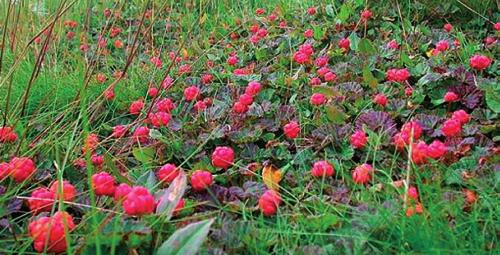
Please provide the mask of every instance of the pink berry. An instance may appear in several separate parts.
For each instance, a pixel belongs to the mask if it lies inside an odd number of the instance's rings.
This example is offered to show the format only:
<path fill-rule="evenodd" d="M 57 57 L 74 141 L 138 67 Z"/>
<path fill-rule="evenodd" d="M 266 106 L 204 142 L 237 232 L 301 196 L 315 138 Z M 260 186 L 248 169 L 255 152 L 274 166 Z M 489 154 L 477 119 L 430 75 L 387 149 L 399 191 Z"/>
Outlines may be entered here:
<path fill-rule="evenodd" d="M 196 170 L 191 176 L 191 185 L 194 191 L 202 191 L 212 185 L 213 179 L 212 175 L 210 172 L 202 170 Z"/>
<path fill-rule="evenodd" d="M 99 172 L 101 173 L 97 173 L 92 176 L 92 187 L 96 195 L 101 196 L 112 196 L 114 195 L 115 187 L 115 181 L 114 177 L 109 174 L 105 172 Z"/>
<path fill-rule="evenodd" d="M 352 173 L 352 177 L 354 181 L 355 182 L 359 184 L 365 184 L 369 182 L 372 178 L 373 170 L 372 166 L 368 164 L 363 164 L 359 166 L 355 168 L 355 169 Z"/>
<path fill-rule="evenodd" d="M 221 147 L 216 147 L 213 153 L 212 154 L 212 164 L 214 167 L 227 169 L 229 167 L 233 164 L 234 158 L 234 152 L 232 148 L 225 146 Z"/>
<path fill-rule="evenodd" d="M 311 173 L 313 177 L 329 177 L 333 175 L 334 173 L 334 168 L 328 162 L 323 160 L 324 161 L 318 161 L 314 163 L 312 169 L 311 168 Z"/>
<path fill-rule="evenodd" d="M 284 133 L 287 138 L 292 139 L 296 138 L 300 132 L 300 126 L 296 121 L 292 121 L 283 126 L 283 129 Z"/>
<path fill-rule="evenodd" d="M 134 186 L 130 191 L 125 197 L 124 201 L 122 202 L 122 206 L 126 214 L 133 216 L 140 216 L 150 214 L 154 211 L 156 206 L 154 197 L 150 194 L 149 190 L 144 187 L 140 186 Z"/>
<path fill-rule="evenodd" d="M 262 213 L 266 216 L 271 216 L 275 214 L 276 214 L 278 208 L 282 201 L 281 197 L 280 196 L 276 191 L 272 190 L 267 190 L 259 199 L 259 207 Z"/>

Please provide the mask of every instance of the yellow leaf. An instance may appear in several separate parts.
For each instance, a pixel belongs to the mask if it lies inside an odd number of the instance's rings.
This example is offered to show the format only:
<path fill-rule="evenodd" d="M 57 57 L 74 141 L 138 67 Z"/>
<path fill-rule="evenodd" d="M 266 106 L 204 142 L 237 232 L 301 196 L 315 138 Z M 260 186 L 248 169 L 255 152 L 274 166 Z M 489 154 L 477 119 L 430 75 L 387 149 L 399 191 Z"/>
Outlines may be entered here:
<path fill-rule="evenodd" d="M 188 52 L 184 47 L 182 50 L 182 54 L 184 58 L 186 58 L 190 55 L 188 55 Z"/>
<path fill-rule="evenodd" d="M 433 49 L 431 49 L 426 52 L 427 57 L 429 57 L 430 58 L 433 54 Z"/>
<path fill-rule="evenodd" d="M 263 180 L 265 185 L 270 189 L 274 190 L 278 190 L 279 188 L 279 182 L 280 182 L 282 178 L 282 174 L 280 170 L 272 164 L 267 164 L 269 165 L 264 166 L 262 173 Z"/>
<path fill-rule="evenodd" d="M 207 18 L 207 14 L 205 12 L 200 19 L 199 22 L 200 25 L 205 23 L 205 22 Z"/>

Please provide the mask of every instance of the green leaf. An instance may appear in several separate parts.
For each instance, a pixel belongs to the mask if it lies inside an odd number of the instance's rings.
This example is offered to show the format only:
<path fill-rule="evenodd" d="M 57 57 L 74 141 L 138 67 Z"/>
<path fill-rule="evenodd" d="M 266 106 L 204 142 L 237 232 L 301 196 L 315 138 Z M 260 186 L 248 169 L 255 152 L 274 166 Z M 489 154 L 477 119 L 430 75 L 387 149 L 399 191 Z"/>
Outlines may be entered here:
<path fill-rule="evenodd" d="M 338 107 L 333 105 L 330 105 L 326 107 L 326 115 L 329 121 L 330 120 L 332 123 L 337 124 L 344 124 L 347 117 L 345 113 Z"/>
<path fill-rule="evenodd" d="M 160 214 L 165 215 L 167 220 L 171 218 L 175 208 L 180 200 L 184 194 L 187 184 L 187 180 L 186 176 L 184 172 L 180 172 L 180 174 L 173 180 L 168 189 L 161 192 L 159 194 L 160 197 L 158 205 L 156 209 L 156 214 Z"/>
<path fill-rule="evenodd" d="M 320 93 L 328 97 L 332 97 L 338 95 L 338 92 L 334 90 L 334 88 L 327 86 L 314 86 L 312 89 L 313 93 Z"/>
<path fill-rule="evenodd" d="M 163 138 L 163 136 L 160 131 L 159 131 L 156 129 L 150 129 L 149 135 L 152 139 L 159 140 Z"/>
<path fill-rule="evenodd" d="M 400 56 L 401 56 L 401 59 L 402 63 L 403 63 L 408 66 L 414 66 L 413 62 L 407 54 L 403 51 Z"/>
<path fill-rule="evenodd" d="M 330 3 L 328 6 L 327 4 L 325 10 L 327 15 L 331 17 L 334 17 L 334 10 L 332 5 Z"/>
<path fill-rule="evenodd" d="M 123 176 L 121 175 L 119 170 L 116 166 L 115 162 L 113 160 L 112 156 L 109 152 L 105 152 L 104 155 L 104 163 L 105 165 L 112 175 L 116 177 L 118 181 L 119 181 L 122 183 L 126 183 L 130 185 L 132 184 L 132 182 Z"/>
<path fill-rule="evenodd" d="M 155 174 L 152 170 L 148 170 L 145 174 L 140 175 L 137 180 L 138 183 L 144 186 L 150 190 L 151 190 L 156 186 L 157 180 Z"/>
<path fill-rule="evenodd" d="M 356 33 L 351 33 L 349 37 L 348 37 L 350 41 L 350 47 L 353 51 L 357 51 L 358 49 L 358 45 L 360 40 Z"/>
<path fill-rule="evenodd" d="M 377 49 L 375 48 L 370 40 L 366 38 L 364 38 L 360 40 L 357 47 L 359 52 L 369 55 L 372 55 L 377 53 Z"/>
<path fill-rule="evenodd" d="M 346 22 L 349 17 L 353 11 L 351 5 L 347 3 L 345 3 L 341 6 L 340 11 L 337 16 L 337 19 L 342 23 Z"/>
<path fill-rule="evenodd" d="M 322 27 L 320 26 L 315 26 L 313 30 L 314 34 L 314 36 L 313 34 L 314 39 L 320 41 L 324 34 L 324 31 Z"/>
<path fill-rule="evenodd" d="M 132 153 L 135 159 L 143 163 L 148 163 L 152 161 L 154 157 L 155 153 L 154 149 L 149 147 L 145 147 L 143 148 L 134 148 Z"/>
<path fill-rule="evenodd" d="M 257 60 L 263 60 L 267 59 L 267 50 L 264 48 L 260 48 L 255 51 L 255 56 Z"/>
<path fill-rule="evenodd" d="M 487 106 L 494 112 L 496 113 L 500 113 L 500 90 L 487 90 L 485 94 L 487 95 L 485 97 Z"/>
<path fill-rule="evenodd" d="M 375 89 L 377 88 L 378 81 L 373 75 L 370 70 L 368 66 L 365 66 L 363 69 L 363 77 L 364 81 L 370 88 Z"/>
<path fill-rule="evenodd" d="M 206 238 L 210 229 L 210 227 L 213 223 L 215 219 L 208 219 L 200 222 L 192 223 L 185 227 L 174 232 L 170 238 L 161 245 L 157 252 L 158 255 L 192 255 L 197 254 L 197 252 Z"/>

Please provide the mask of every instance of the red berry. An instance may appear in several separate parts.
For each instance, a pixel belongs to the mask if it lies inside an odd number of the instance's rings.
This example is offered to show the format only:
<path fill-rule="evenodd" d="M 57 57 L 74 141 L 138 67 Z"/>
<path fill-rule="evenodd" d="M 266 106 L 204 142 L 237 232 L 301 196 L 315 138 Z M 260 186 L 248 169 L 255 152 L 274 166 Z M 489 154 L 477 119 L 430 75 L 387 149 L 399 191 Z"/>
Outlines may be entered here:
<path fill-rule="evenodd" d="M 109 174 L 105 172 L 99 172 L 101 173 L 97 173 L 92 176 L 92 187 L 96 195 L 110 196 L 114 196 L 115 186 L 115 181 L 114 177 Z"/>
<path fill-rule="evenodd" d="M 428 147 L 427 149 L 427 153 L 430 158 L 434 159 L 438 159 L 442 157 L 447 152 L 447 148 L 445 144 L 438 140 L 434 140 Z"/>
<path fill-rule="evenodd" d="M 14 131 L 13 128 L 5 126 L 6 127 L 0 127 L 0 143 L 11 143 L 16 141 L 17 139 L 17 135 Z"/>
<path fill-rule="evenodd" d="M 113 44 L 114 44 L 114 47 L 118 49 L 123 48 L 123 44 L 121 40 L 117 39 L 116 39 Z"/>
<path fill-rule="evenodd" d="M 200 100 L 201 101 L 197 101 L 194 105 L 193 108 L 197 111 L 202 111 L 207 108 L 207 106 L 205 102 Z"/>
<path fill-rule="evenodd" d="M 316 7 L 309 7 L 307 11 L 308 15 L 312 15 L 311 16 L 316 14 Z"/>
<path fill-rule="evenodd" d="M 410 97 L 413 95 L 413 89 L 411 88 L 405 88 L 405 96 Z"/>
<path fill-rule="evenodd" d="M 132 189 L 129 185 L 125 183 L 120 183 L 115 189 L 114 194 L 113 196 L 114 200 L 119 202 L 123 201 L 128 194 L 129 194 Z"/>
<path fill-rule="evenodd" d="M 326 101 L 326 96 L 321 93 L 315 93 L 311 96 L 310 101 L 310 103 L 313 105 L 318 106 L 324 104 Z"/>
<path fill-rule="evenodd" d="M 409 79 L 410 75 L 409 71 L 406 69 L 389 69 L 386 73 L 386 79 L 389 81 L 399 82 L 403 82 Z"/>
<path fill-rule="evenodd" d="M 39 212 L 47 211 L 51 211 L 54 201 L 55 197 L 55 193 L 44 187 L 41 187 L 36 189 L 31 193 L 31 197 L 28 200 L 28 205 L 31 211 L 35 214 Z"/>
<path fill-rule="evenodd" d="M 160 168 L 157 173 L 157 176 L 160 181 L 167 183 L 171 183 L 180 173 L 179 169 L 173 164 L 166 164 Z"/>
<path fill-rule="evenodd" d="M 133 138 L 141 143 L 145 143 L 148 141 L 149 135 L 149 128 L 148 128 L 145 126 L 141 126 L 137 128 L 136 129 L 133 134 Z"/>
<path fill-rule="evenodd" d="M 73 202 L 77 192 L 75 187 L 68 181 L 63 180 L 62 187 L 61 187 L 59 181 L 54 181 L 50 187 L 50 191 L 54 193 L 57 197 L 57 199 L 62 199 L 65 201 Z"/>
<path fill-rule="evenodd" d="M 403 125 L 401 129 L 401 134 L 402 134 L 406 144 L 410 144 L 410 139 L 412 133 L 413 135 L 413 141 L 415 141 L 419 139 L 420 138 L 423 131 L 423 130 L 421 126 L 418 122 L 414 121 L 411 121 L 404 124 Z"/>
<path fill-rule="evenodd" d="M 373 100 L 374 103 L 379 105 L 383 107 L 385 107 L 387 104 L 388 100 L 386 96 L 382 94 L 379 94 L 375 95 L 375 96 Z"/>
<path fill-rule="evenodd" d="M 30 235 L 34 242 L 34 249 L 38 252 L 42 252 L 46 251 L 52 253 L 60 253 L 66 251 L 67 246 L 66 233 L 74 229 L 75 225 L 71 216 L 66 212 L 59 211 L 55 213 L 53 217 L 42 217 L 30 222 L 28 229 Z"/>
<path fill-rule="evenodd" d="M 322 67 L 317 70 L 317 74 L 321 77 L 323 77 L 329 72 L 331 72 L 329 68 L 325 67 Z"/>
<path fill-rule="evenodd" d="M 390 49 L 397 50 L 399 47 L 399 45 L 396 40 L 395 41 L 394 39 L 390 41 L 387 45 L 388 48 Z"/>
<path fill-rule="evenodd" d="M 365 163 L 355 168 L 355 169 L 352 173 L 352 177 L 354 181 L 355 182 L 359 184 L 365 184 L 369 182 L 371 180 L 373 172 L 373 169 L 371 165 Z"/>
<path fill-rule="evenodd" d="M 137 100 L 131 103 L 129 110 L 130 114 L 134 115 L 138 115 L 140 113 L 144 106 L 144 103 L 142 99 L 138 100 Z"/>
<path fill-rule="evenodd" d="M 331 72 L 327 72 L 324 76 L 324 80 L 327 82 L 331 82 L 336 80 L 337 77 L 335 73 Z"/>
<path fill-rule="evenodd" d="M 321 56 L 317 58 L 316 57 L 315 64 L 318 67 L 323 67 L 327 65 L 329 61 L 329 60 L 328 56 Z"/>
<path fill-rule="evenodd" d="M 396 148 L 398 150 L 402 151 L 408 143 L 409 139 L 407 134 L 404 134 L 400 132 L 400 133 L 395 134 L 392 139 L 394 141 L 392 141 Z"/>
<path fill-rule="evenodd" d="M 113 88 L 108 88 L 110 89 L 106 89 L 103 93 L 105 98 L 110 101 L 113 100 L 115 96 L 115 92 L 114 92 Z"/>
<path fill-rule="evenodd" d="M 304 35 L 306 38 L 310 38 L 313 37 L 313 30 L 311 29 L 307 29 L 304 33 Z"/>
<path fill-rule="evenodd" d="M 200 92 L 200 90 L 195 86 L 190 86 L 184 90 L 184 97 L 186 101 L 191 101 L 195 100 L 198 96 Z"/>
<path fill-rule="evenodd" d="M 202 170 L 196 170 L 191 176 L 191 185 L 194 191 L 202 191 L 212 185 L 213 179 L 212 175 L 210 172 Z"/>
<path fill-rule="evenodd" d="M 6 162 L 2 162 L 1 164 L 0 162 L 0 182 L 7 178 L 10 174 L 11 169 L 10 164 Z"/>
<path fill-rule="evenodd" d="M 494 30 L 499 31 L 500 31 L 500 22 L 496 22 L 493 27 L 494 27 Z"/>
<path fill-rule="evenodd" d="M 259 199 L 259 207 L 262 213 L 266 216 L 271 216 L 275 214 L 276 214 L 278 208 L 281 203 L 282 200 L 280 196 L 276 191 L 272 190 L 267 190 Z"/>
<path fill-rule="evenodd" d="M 246 105 L 238 101 L 233 104 L 233 112 L 238 114 L 242 114 L 247 112 L 248 110 L 248 105 Z"/>
<path fill-rule="evenodd" d="M 158 88 L 154 87 L 151 87 L 149 88 L 147 93 L 149 97 L 155 97 L 157 96 L 159 91 Z"/>
<path fill-rule="evenodd" d="M 239 97 L 239 102 L 241 103 L 249 106 L 250 105 L 253 103 L 253 96 L 249 94 L 245 94 L 247 93 L 243 94 Z"/>
<path fill-rule="evenodd" d="M 368 140 L 366 133 L 360 130 L 358 130 L 354 132 L 355 133 L 351 136 L 350 141 L 351 145 L 356 149 L 360 149 L 364 147 Z"/>
<path fill-rule="evenodd" d="M 475 55 L 471 57 L 469 63 L 470 63 L 470 67 L 476 70 L 480 71 L 485 69 L 489 67 L 492 61 L 491 59 L 486 56 L 482 55 Z"/>
<path fill-rule="evenodd" d="M 175 108 L 175 106 L 171 99 L 167 98 L 166 98 L 159 100 L 155 105 L 156 110 L 158 111 L 169 112 Z"/>
<path fill-rule="evenodd" d="M 428 146 L 425 142 L 421 141 L 417 143 L 415 143 L 413 144 L 412 149 L 412 156 L 411 154 L 412 160 L 416 165 L 424 164 L 427 162 L 428 154 Z"/>
<path fill-rule="evenodd" d="M 343 38 L 338 42 L 338 46 L 344 50 L 344 51 L 348 51 L 350 48 L 350 40 L 347 38 Z"/>
<path fill-rule="evenodd" d="M 127 130 L 123 125 L 118 125 L 113 127 L 113 132 L 111 136 L 115 138 L 120 138 L 124 136 L 126 134 Z"/>
<path fill-rule="evenodd" d="M 442 40 L 436 43 L 436 50 L 440 51 L 442 51 L 440 52 L 445 51 L 449 49 L 449 45 L 448 41 L 444 40 Z"/>
<path fill-rule="evenodd" d="M 153 113 L 149 113 L 148 116 L 148 121 L 155 127 L 163 127 L 167 126 L 171 119 L 171 115 L 169 113 L 160 111 L 160 112 Z"/>
<path fill-rule="evenodd" d="M 22 182 L 26 180 L 35 172 L 36 168 L 36 167 L 34 163 L 30 158 L 24 157 L 14 157 L 10 162 L 10 170 L 9 172 L 12 178 L 18 183 Z"/>
<path fill-rule="evenodd" d="M 324 161 L 318 161 L 314 163 L 312 169 L 311 168 L 311 173 L 313 177 L 329 177 L 333 175 L 334 173 L 334 168 L 328 162 L 323 160 Z"/>
<path fill-rule="evenodd" d="M 93 154 L 91 157 L 92 164 L 97 167 L 103 166 L 102 165 L 104 162 L 104 157 L 100 155 L 96 154 Z"/>
<path fill-rule="evenodd" d="M 152 64 L 158 68 L 161 68 L 162 66 L 162 61 L 159 57 L 155 56 L 151 58 L 150 61 Z"/>
<path fill-rule="evenodd" d="M 212 154 L 212 164 L 214 167 L 227 169 L 229 167 L 233 164 L 234 158 L 234 152 L 232 148 L 225 146 L 221 147 L 216 147 L 213 153 Z"/>
<path fill-rule="evenodd" d="M 313 86 L 320 85 L 322 83 L 321 79 L 317 77 L 315 77 L 311 79 L 309 83 L 311 83 L 309 84 Z"/>
<path fill-rule="evenodd" d="M 266 13 L 265 9 L 261 8 L 257 8 L 255 12 L 256 15 L 262 15 Z"/>
<path fill-rule="evenodd" d="M 154 197 L 150 194 L 149 190 L 144 187 L 140 186 L 134 186 L 131 190 L 126 196 L 122 204 L 124 210 L 126 214 L 133 216 L 138 216 L 150 214 L 154 211 L 156 205 Z"/>
<path fill-rule="evenodd" d="M 417 187 L 411 186 L 408 189 L 408 193 L 407 191 L 408 197 L 410 197 L 411 199 L 418 200 L 418 192 L 416 188 Z"/>
<path fill-rule="evenodd" d="M 444 122 L 442 127 L 441 130 L 446 137 L 450 137 L 457 136 L 461 133 L 462 125 L 459 120 L 453 119 L 449 119 Z"/>
<path fill-rule="evenodd" d="M 466 112 L 463 110 L 458 110 L 452 113 L 452 119 L 458 120 L 462 125 L 468 123 L 470 120 L 470 115 Z"/>
<path fill-rule="evenodd" d="M 178 202 L 173 212 L 173 216 L 176 216 L 177 215 L 184 209 L 185 205 L 185 201 L 182 197 Z"/>
<path fill-rule="evenodd" d="M 250 81 L 252 82 L 249 82 L 245 90 L 245 94 L 252 95 L 250 96 L 255 96 L 260 92 L 261 88 L 261 84 L 259 82 L 255 81 Z"/>
<path fill-rule="evenodd" d="M 236 65 L 237 64 L 239 60 L 237 55 L 231 55 L 233 56 L 229 56 L 227 60 L 227 63 L 232 66 Z"/>
<path fill-rule="evenodd" d="M 445 31 L 450 32 L 452 32 L 450 31 L 454 28 L 453 27 L 450 23 L 448 23 L 443 26 L 443 27 Z"/>
<path fill-rule="evenodd" d="M 454 102 L 458 101 L 459 98 L 457 94 L 453 92 L 446 92 L 444 96 L 444 101 L 449 103 L 450 102 Z"/>
<path fill-rule="evenodd" d="M 366 9 L 367 10 L 363 10 L 361 14 L 361 18 L 366 21 L 372 17 L 373 15 L 373 14 L 370 10 Z"/>
<path fill-rule="evenodd" d="M 283 126 L 283 129 L 284 133 L 287 138 L 292 139 L 296 138 L 300 132 L 300 126 L 296 121 L 292 121 Z"/>
<path fill-rule="evenodd" d="M 204 84 L 205 85 L 211 83 L 213 79 L 213 75 L 211 74 L 204 74 L 204 76 L 203 74 L 201 78 L 202 84 Z"/>

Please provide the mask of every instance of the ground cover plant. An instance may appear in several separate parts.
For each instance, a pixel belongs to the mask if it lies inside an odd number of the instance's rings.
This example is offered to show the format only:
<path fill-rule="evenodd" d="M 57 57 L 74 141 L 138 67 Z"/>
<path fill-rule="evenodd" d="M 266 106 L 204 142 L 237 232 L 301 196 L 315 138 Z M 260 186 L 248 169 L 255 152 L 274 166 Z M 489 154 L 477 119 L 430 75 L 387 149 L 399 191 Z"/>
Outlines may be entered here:
<path fill-rule="evenodd" d="M 499 131 L 500 93 L 497 58 L 500 29 L 498 2 L 492 1 L 369 1 L 230 1 L 1 1 L 0 11 L 0 254 L 68 253 L 77 254 L 498 254 Z"/>

